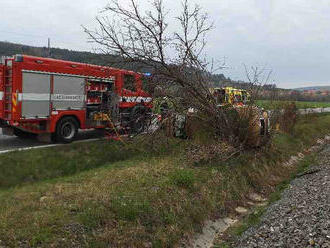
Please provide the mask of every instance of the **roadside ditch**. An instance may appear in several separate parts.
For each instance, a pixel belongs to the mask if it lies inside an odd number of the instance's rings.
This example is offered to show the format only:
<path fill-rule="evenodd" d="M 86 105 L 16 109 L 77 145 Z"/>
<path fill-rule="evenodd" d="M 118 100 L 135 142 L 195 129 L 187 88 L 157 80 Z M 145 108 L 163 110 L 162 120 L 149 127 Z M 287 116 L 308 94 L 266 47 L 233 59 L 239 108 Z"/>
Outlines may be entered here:
<path fill-rule="evenodd" d="M 213 220 L 209 220 L 205 222 L 202 232 L 196 235 L 190 240 L 189 244 L 185 243 L 182 247 L 207 248 L 230 247 L 226 241 L 229 237 L 234 235 L 238 236 L 240 235 L 251 226 L 258 224 L 259 219 L 265 212 L 268 207 L 276 201 L 285 187 L 281 187 L 275 194 L 277 195 L 274 200 L 269 196 L 263 196 L 258 193 L 251 193 L 248 197 L 249 200 L 245 202 L 244 206 L 239 206 L 235 208 L 235 215 L 232 214 L 226 217 Z M 282 164 L 286 167 L 295 167 L 308 156 L 319 152 L 328 144 L 330 144 L 330 136 L 326 135 L 323 139 L 318 139 L 314 145 L 292 156 Z M 292 179 L 298 176 L 302 176 L 309 173 L 315 173 L 303 167 L 303 171 L 299 173 L 299 169 L 295 175 L 292 175 Z"/>

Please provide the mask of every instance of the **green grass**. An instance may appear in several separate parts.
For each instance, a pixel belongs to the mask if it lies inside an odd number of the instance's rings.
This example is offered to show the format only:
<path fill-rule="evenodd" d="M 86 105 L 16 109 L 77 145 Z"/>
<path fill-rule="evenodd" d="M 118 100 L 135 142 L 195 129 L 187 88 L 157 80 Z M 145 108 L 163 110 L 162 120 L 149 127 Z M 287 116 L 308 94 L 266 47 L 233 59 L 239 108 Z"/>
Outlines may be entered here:
<path fill-rule="evenodd" d="M 181 238 L 200 230 L 204 221 L 215 214 L 228 215 L 237 206 L 244 202 L 249 192 L 273 192 L 279 183 L 290 179 L 290 175 L 295 172 L 296 168 L 291 169 L 281 166 L 280 162 L 313 143 L 317 139 L 330 132 L 330 115 L 323 114 L 300 118 L 293 135 L 277 133 L 274 137 L 273 144 L 260 150 L 246 151 L 226 162 L 213 161 L 195 166 L 186 163 L 185 151 L 190 141 L 171 140 L 156 152 L 144 144 L 131 144 L 124 146 L 118 143 L 103 141 L 80 144 L 76 144 L 31 151 L 17 152 L 0 155 L 1 186 L 0 195 L 0 238 L 5 246 L 15 247 L 22 243 L 32 247 L 70 247 L 79 245 L 85 247 L 143 247 L 147 246 L 160 247 L 173 247 L 179 243 Z"/>
<path fill-rule="evenodd" d="M 171 182 L 175 185 L 176 185 L 180 187 L 191 189 L 193 187 L 194 183 L 196 180 L 194 171 L 190 169 L 191 170 L 185 169 L 181 169 L 174 171 L 172 175 L 170 177 Z"/>
<path fill-rule="evenodd" d="M 154 156 L 158 156 L 167 155 L 173 151 L 180 142 L 179 140 L 172 140 L 171 146 L 158 147 L 156 152 L 152 151 L 148 145 L 144 144 L 137 145 L 129 141 L 125 145 L 119 142 L 109 141 L 99 141 L 92 143 L 82 143 L 59 146 L 49 149 L 36 149 L 25 151 L 16 151 L 0 155 L 0 189 L 28 184 L 39 181 L 60 177 L 73 175 L 83 171 L 89 170 L 113 163 L 112 167 L 120 167 L 134 166 L 136 162 L 147 161 Z M 119 161 L 125 161 L 125 163 L 114 163 Z"/>
<path fill-rule="evenodd" d="M 130 152 L 124 147 L 117 143 L 100 141 L 98 145 L 80 144 L 67 145 L 58 147 L 51 149 L 41 149 L 3 154 L 0 161 L 0 188 L 6 188 L 57 177 L 72 175 L 82 171 L 87 170 L 101 166 L 106 163 L 129 159 L 138 154 L 132 151 Z"/>
<path fill-rule="evenodd" d="M 295 101 L 295 103 L 298 109 L 315 108 L 323 108 L 330 107 L 330 102 L 313 102 L 299 101 Z M 276 109 L 291 101 L 279 101 L 261 100 L 257 100 L 256 103 L 258 106 L 269 110 L 274 109 Z"/>

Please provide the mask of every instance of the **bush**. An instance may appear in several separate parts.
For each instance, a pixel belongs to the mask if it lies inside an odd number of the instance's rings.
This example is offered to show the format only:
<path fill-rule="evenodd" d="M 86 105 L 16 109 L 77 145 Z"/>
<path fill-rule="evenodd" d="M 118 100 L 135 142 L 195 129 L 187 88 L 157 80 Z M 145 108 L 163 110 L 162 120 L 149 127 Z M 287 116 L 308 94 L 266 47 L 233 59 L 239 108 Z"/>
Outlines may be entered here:
<path fill-rule="evenodd" d="M 292 134 L 298 118 L 298 110 L 296 105 L 295 102 L 280 102 L 275 105 L 273 105 L 277 107 L 272 110 L 271 118 L 270 122 L 272 131 L 273 130 L 277 130 L 281 131 L 285 133 Z"/>
<path fill-rule="evenodd" d="M 170 178 L 172 183 L 180 187 L 186 188 L 188 189 L 192 189 L 194 184 L 196 180 L 194 172 L 191 170 L 185 169 L 181 169 L 175 171 Z"/>
<path fill-rule="evenodd" d="M 286 104 L 283 108 L 283 112 L 279 120 L 280 130 L 286 133 L 292 134 L 294 127 L 297 121 L 297 119 L 298 111 L 295 103 L 293 102 Z"/>

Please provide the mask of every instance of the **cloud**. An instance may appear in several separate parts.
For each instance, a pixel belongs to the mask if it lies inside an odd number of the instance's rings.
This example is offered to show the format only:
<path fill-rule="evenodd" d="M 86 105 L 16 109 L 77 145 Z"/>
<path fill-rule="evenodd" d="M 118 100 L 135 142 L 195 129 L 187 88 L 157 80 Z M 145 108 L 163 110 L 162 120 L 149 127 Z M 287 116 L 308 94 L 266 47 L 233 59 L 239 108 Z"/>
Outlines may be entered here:
<path fill-rule="evenodd" d="M 194 0 L 208 12 L 216 27 L 209 35 L 207 52 L 217 59 L 221 59 L 226 55 L 230 69 L 223 72 L 234 78 L 244 79 L 243 63 L 250 65 L 266 65 L 274 70 L 274 78 L 279 86 L 287 87 L 296 86 L 301 83 L 320 84 L 330 83 L 328 71 L 330 64 L 330 28 L 330 1 L 326 0 L 313 1 L 309 0 L 222 0 L 218 1 L 212 0 Z M 14 1 L 2 1 L 0 11 L 1 20 L 0 25 L 0 40 L 4 40 L 40 46 L 47 44 L 47 38 L 50 37 L 54 46 L 83 50 L 91 50 L 94 46 L 86 42 L 86 35 L 82 32 L 81 24 L 92 28 L 96 26 L 94 18 L 107 3 L 107 0 L 63 0 L 59 1 L 45 0 L 16 0 Z M 167 7 L 177 13 L 180 3 L 176 0 L 163 0 Z M 142 8 L 146 8 L 146 1 L 140 0 Z M 119 0 L 125 4 L 128 0 Z"/>

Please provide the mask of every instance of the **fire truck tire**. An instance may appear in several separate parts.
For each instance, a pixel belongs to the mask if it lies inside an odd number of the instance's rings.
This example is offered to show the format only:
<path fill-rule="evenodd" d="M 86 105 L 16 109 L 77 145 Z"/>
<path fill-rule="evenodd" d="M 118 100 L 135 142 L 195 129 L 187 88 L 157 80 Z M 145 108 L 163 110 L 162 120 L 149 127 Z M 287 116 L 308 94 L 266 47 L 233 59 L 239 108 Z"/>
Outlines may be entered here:
<path fill-rule="evenodd" d="M 149 109 L 143 106 L 139 105 L 138 105 L 134 107 L 133 108 L 131 111 L 129 120 L 130 124 L 131 132 L 137 134 L 143 132 L 146 128 L 147 123 L 148 119 L 148 114 L 150 111 Z"/>
<path fill-rule="evenodd" d="M 74 117 L 63 117 L 63 118 L 59 120 L 56 126 L 55 136 L 55 140 L 56 142 L 65 143 L 71 143 L 75 139 L 78 132 L 78 129 L 79 125 L 77 121 Z"/>

